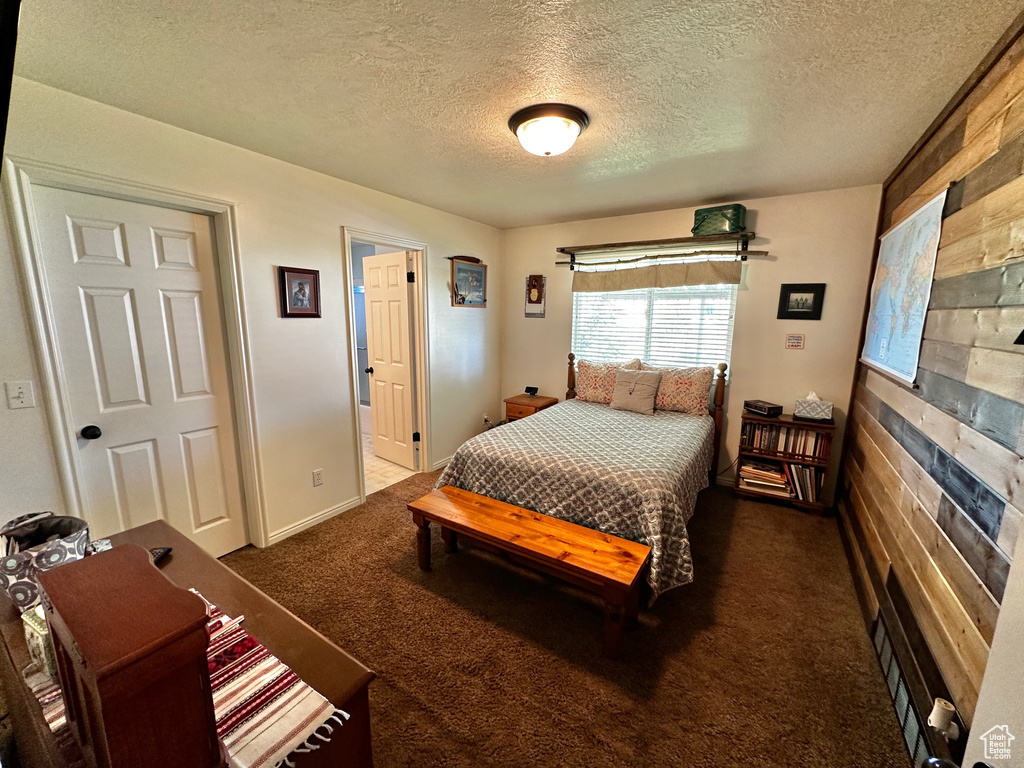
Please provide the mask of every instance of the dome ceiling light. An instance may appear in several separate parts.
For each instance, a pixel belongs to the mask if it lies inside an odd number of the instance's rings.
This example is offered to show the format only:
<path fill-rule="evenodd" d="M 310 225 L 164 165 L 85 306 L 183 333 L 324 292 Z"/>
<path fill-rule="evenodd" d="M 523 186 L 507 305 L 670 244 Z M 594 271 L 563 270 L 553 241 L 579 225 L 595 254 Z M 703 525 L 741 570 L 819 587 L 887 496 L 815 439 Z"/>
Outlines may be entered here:
<path fill-rule="evenodd" d="M 590 120 L 586 112 L 574 106 L 558 103 L 544 103 L 529 106 L 517 111 L 509 118 L 508 125 L 526 151 L 539 156 L 552 156 L 561 154 L 571 148 L 579 135 L 588 127 Z"/>

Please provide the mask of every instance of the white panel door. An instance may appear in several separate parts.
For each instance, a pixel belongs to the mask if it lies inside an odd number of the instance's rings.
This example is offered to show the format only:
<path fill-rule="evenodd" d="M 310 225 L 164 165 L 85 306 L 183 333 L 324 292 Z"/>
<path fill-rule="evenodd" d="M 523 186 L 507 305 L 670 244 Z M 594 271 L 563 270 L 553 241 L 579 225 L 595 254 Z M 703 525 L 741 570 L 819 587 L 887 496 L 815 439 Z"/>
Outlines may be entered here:
<path fill-rule="evenodd" d="M 93 539 L 162 518 L 217 557 L 247 544 L 216 263 L 213 221 L 207 216 L 36 185 L 33 189 L 44 287 L 55 331 L 61 386 L 78 436 L 76 457 L 83 508 Z M 89 440 L 81 434 L 86 426 L 98 427 L 102 435 Z"/>
<path fill-rule="evenodd" d="M 373 451 L 375 455 L 410 469 L 416 469 L 413 436 L 413 414 L 411 340 L 409 285 L 406 278 L 408 253 L 396 252 L 363 258 L 368 356 L 370 375 L 370 400 Z"/>

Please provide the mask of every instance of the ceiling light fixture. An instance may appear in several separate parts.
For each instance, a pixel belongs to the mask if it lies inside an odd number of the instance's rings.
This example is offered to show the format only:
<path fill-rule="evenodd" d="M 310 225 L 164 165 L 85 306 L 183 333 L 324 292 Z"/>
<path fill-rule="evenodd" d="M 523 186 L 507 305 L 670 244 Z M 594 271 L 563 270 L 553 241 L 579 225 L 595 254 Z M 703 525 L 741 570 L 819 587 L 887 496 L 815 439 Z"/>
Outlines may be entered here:
<path fill-rule="evenodd" d="M 558 103 L 544 103 L 529 106 L 517 111 L 509 118 L 508 125 L 526 151 L 539 156 L 552 156 L 561 154 L 571 148 L 580 134 L 588 127 L 590 120 L 586 112 L 574 106 Z"/>

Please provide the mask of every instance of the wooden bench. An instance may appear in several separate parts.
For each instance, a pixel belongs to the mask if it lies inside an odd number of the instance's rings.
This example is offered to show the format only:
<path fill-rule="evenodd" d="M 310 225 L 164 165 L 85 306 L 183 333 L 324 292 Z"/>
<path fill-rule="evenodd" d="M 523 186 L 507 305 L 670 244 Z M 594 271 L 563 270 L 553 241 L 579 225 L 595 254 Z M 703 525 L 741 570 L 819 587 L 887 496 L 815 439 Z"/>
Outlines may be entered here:
<path fill-rule="evenodd" d="M 625 619 L 635 620 L 638 616 L 640 587 L 650 556 L 649 547 L 451 486 L 444 486 L 410 503 L 408 507 L 418 528 L 418 559 L 421 570 L 430 571 L 430 522 L 438 523 L 447 553 L 457 553 L 459 535 L 489 545 L 530 566 L 602 595 L 605 601 L 605 654 L 611 658 L 619 658 Z"/>

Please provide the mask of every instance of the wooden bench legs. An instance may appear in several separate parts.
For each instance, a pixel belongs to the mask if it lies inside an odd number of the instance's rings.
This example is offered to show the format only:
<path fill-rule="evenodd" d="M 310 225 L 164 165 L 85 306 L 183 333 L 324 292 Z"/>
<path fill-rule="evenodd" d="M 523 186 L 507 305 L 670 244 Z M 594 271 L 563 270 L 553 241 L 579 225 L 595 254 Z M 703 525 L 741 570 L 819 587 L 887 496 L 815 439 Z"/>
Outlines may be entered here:
<path fill-rule="evenodd" d="M 430 521 L 421 515 L 413 514 L 413 520 L 417 528 L 417 545 L 418 563 L 421 570 L 431 571 L 431 540 Z M 458 551 L 457 532 L 442 526 L 440 530 L 446 553 L 452 554 Z"/>
<path fill-rule="evenodd" d="M 430 521 L 419 514 L 413 513 L 413 520 L 417 528 L 417 542 L 418 564 L 421 570 L 427 571 L 431 571 L 431 544 Z"/>
<path fill-rule="evenodd" d="M 618 659 L 621 653 L 623 637 L 623 631 L 626 626 L 634 627 L 638 624 L 640 581 L 627 591 L 616 590 L 605 588 L 603 595 L 605 602 L 604 649 L 607 657 L 613 659 Z"/>
<path fill-rule="evenodd" d="M 639 579 L 631 589 L 623 589 L 619 587 L 607 586 L 601 592 L 605 602 L 604 643 L 604 651 L 607 658 L 618 659 L 621 653 L 625 626 L 635 626 L 638 618 L 640 585 L 644 579 Z M 418 563 L 421 570 L 431 571 L 431 541 L 430 520 L 415 512 L 412 519 L 417 527 L 417 541 Z M 458 551 L 458 535 L 456 531 L 439 525 L 446 553 L 453 554 Z M 500 551 L 507 556 L 508 552 Z"/>
<path fill-rule="evenodd" d="M 444 541 L 446 554 L 455 554 L 458 550 L 458 540 L 456 531 L 441 526 L 441 536 L 443 541 Z"/>
<path fill-rule="evenodd" d="M 604 631 L 604 653 L 609 658 L 615 660 L 620 658 L 623 640 L 623 631 L 625 623 L 625 610 L 622 604 L 610 602 L 606 597 Z"/>

